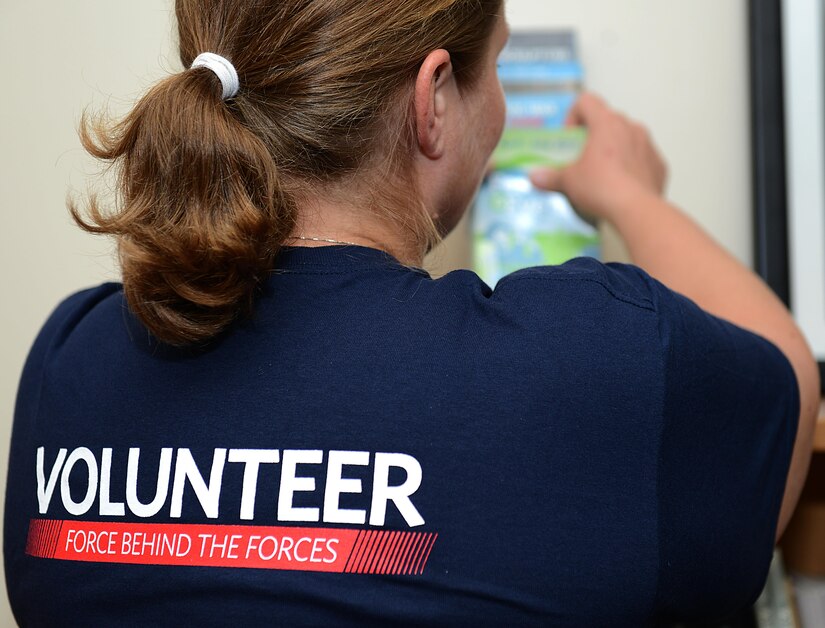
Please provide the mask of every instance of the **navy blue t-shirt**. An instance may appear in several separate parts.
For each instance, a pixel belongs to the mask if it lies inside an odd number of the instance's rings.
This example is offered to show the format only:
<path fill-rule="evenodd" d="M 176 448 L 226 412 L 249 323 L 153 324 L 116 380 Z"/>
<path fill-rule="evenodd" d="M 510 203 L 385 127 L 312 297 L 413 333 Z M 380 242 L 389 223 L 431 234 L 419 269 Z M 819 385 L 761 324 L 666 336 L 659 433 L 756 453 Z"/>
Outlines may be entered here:
<path fill-rule="evenodd" d="M 156 344 L 128 310 L 119 284 L 111 283 L 72 295 L 54 311 L 35 343 L 23 373 L 15 414 L 5 513 L 5 566 L 11 605 L 19 622 L 31 626 L 176 625 L 468 625 L 639 626 L 664 617 L 715 618 L 750 604 L 761 590 L 768 567 L 800 410 L 796 378 L 787 358 L 769 341 L 709 314 L 633 266 L 584 259 L 513 273 L 491 290 L 473 272 L 457 271 L 437 280 L 372 248 L 339 246 L 285 249 L 258 299 L 254 314 L 205 348 L 182 350 Z"/>

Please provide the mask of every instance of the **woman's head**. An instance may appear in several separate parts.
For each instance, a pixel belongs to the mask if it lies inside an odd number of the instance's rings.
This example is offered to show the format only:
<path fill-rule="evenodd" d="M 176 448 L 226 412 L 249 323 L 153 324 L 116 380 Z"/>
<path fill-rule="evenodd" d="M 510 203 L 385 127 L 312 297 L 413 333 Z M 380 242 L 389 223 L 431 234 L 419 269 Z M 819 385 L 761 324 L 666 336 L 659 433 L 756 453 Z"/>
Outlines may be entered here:
<path fill-rule="evenodd" d="M 251 307 L 255 290 L 271 268 L 278 250 L 295 228 L 301 207 L 318 196 L 357 195 L 379 221 L 403 226 L 414 249 L 427 250 L 438 236 L 431 213 L 438 211 L 420 202 L 414 164 L 421 138 L 416 89 L 422 66 L 435 50 L 447 50 L 456 87 L 471 94 L 485 76 L 485 61 L 502 0 L 278 0 L 176 0 L 181 62 L 187 69 L 201 52 L 214 52 L 232 61 L 240 79 L 240 92 L 224 103 L 219 79 L 207 68 L 191 69 L 165 79 L 153 87 L 121 122 L 109 127 L 103 119 L 81 125 L 81 139 L 89 152 L 116 165 L 119 176 L 119 207 L 112 213 L 101 212 L 93 196 L 86 221 L 72 205 L 74 217 L 88 230 L 117 235 L 125 290 L 132 309 L 159 339 L 175 345 L 206 341 Z"/>

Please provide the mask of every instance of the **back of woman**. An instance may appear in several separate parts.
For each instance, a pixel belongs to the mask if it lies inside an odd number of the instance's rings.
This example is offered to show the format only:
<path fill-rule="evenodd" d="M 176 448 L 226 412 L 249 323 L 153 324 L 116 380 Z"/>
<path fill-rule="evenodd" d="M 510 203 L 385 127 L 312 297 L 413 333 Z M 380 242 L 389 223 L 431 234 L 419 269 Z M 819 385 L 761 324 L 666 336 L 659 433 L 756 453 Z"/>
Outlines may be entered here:
<path fill-rule="evenodd" d="M 479 182 L 504 115 L 494 62 L 508 35 L 499 2 L 459 0 L 372 3 L 310 0 L 273 3 L 177 1 L 183 72 L 155 86 L 120 126 L 84 133 L 86 148 L 120 166 L 122 198 L 117 212 L 71 210 L 85 229 L 118 237 L 124 280 L 73 294 L 53 312 L 31 351 L 18 392 L 5 514 L 5 567 L 14 614 L 22 625 L 478 625 L 639 626 L 664 618 L 719 618 L 752 602 L 764 582 L 782 506 L 808 424 L 797 422 L 811 394 L 793 351 L 803 351 L 715 316 L 635 266 L 582 260 L 510 274 L 492 290 L 468 270 L 434 279 L 420 267 L 423 254 L 456 225 Z M 592 125 L 595 148 L 607 110 L 585 100 L 576 113 Z M 596 213 L 603 206 L 570 179 L 568 194 Z M 633 204 L 662 202 L 658 193 L 632 195 Z M 642 187 L 607 177 L 617 191 Z"/>

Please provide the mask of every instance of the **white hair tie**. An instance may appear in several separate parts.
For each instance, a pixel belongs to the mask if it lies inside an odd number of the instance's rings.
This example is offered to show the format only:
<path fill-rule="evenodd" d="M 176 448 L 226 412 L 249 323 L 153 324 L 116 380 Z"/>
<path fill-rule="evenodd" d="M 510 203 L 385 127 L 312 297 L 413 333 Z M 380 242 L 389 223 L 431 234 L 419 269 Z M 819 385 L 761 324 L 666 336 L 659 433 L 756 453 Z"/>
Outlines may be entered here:
<path fill-rule="evenodd" d="M 199 55 L 192 63 L 191 68 L 206 67 L 215 73 L 220 80 L 223 88 L 222 98 L 224 101 L 234 97 L 238 92 L 240 88 L 240 82 L 236 71 L 232 63 L 222 56 L 212 53 L 207 52 Z"/>

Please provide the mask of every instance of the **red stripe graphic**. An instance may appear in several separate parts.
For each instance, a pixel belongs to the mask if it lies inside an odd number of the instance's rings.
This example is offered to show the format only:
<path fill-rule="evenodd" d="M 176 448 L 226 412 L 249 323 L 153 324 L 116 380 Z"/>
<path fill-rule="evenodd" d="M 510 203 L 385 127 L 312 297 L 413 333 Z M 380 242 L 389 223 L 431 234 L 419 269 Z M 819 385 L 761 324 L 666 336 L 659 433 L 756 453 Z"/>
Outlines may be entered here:
<path fill-rule="evenodd" d="M 409 566 L 412 561 L 412 558 L 415 554 L 420 543 L 420 539 L 421 535 L 417 533 L 413 533 L 413 538 L 411 543 L 407 550 L 402 563 L 399 568 L 399 573 L 405 576 L 408 572 Z"/>
<path fill-rule="evenodd" d="M 395 566 L 397 562 L 402 549 L 407 539 L 407 534 L 400 534 L 395 547 L 392 551 L 389 562 L 387 566 L 386 573 L 390 574 L 394 573 Z"/>
<path fill-rule="evenodd" d="M 423 573 L 423 565 L 425 565 L 437 537 L 437 534 L 430 533 L 427 538 L 427 542 L 425 544 L 413 573 L 415 575 L 419 575 Z"/>
<path fill-rule="evenodd" d="M 359 566 L 358 573 L 369 573 L 367 568 L 371 557 L 375 550 L 378 542 L 380 531 L 370 531 L 370 541 L 362 555 L 362 560 Z"/>
<path fill-rule="evenodd" d="M 410 540 L 411 534 L 405 534 L 397 554 L 390 571 L 391 574 L 397 574 L 402 560 L 406 553 Z"/>
<path fill-rule="evenodd" d="M 369 531 L 365 533 L 365 541 L 360 550 L 354 569 L 355 573 L 364 573 L 362 571 L 366 555 L 370 552 L 375 539 L 376 531 Z"/>
<path fill-rule="evenodd" d="M 388 531 L 386 537 L 384 545 L 381 554 L 378 558 L 375 565 L 375 573 L 381 574 L 385 573 L 385 564 L 391 552 L 393 543 L 396 535 L 395 531 Z"/>
<path fill-rule="evenodd" d="M 47 558 L 53 558 L 57 549 L 61 527 L 63 522 L 58 520 L 31 520 L 27 540 L 26 552 L 32 555 Z"/>
<path fill-rule="evenodd" d="M 386 574 L 386 567 L 388 560 L 397 541 L 398 535 L 397 531 L 390 532 L 386 547 L 378 564 L 377 569 L 377 573 Z"/>
<path fill-rule="evenodd" d="M 264 526 L 251 526 L 88 522 L 32 519 L 29 528 L 25 552 L 34 557 L 74 561 L 107 563 L 250 568 L 346 573 L 419 575 L 423 572 L 438 534 L 400 531 Z"/>
<path fill-rule="evenodd" d="M 344 570 L 347 574 L 348 573 L 352 572 L 353 564 L 353 557 L 357 554 L 358 550 L 362 543 L 364 535 L 364 530 L 359 531 L 353 550 L 351 552 Z"/>
<path fill-rule="evenodd" d="M 365 573 L 376 573 L 375 566 L 377 559 L 381 556 L 386 538 L 388 532 L 384 531 L 380 531 L 377 535 L 376 543 L 365 568 Z"/>

